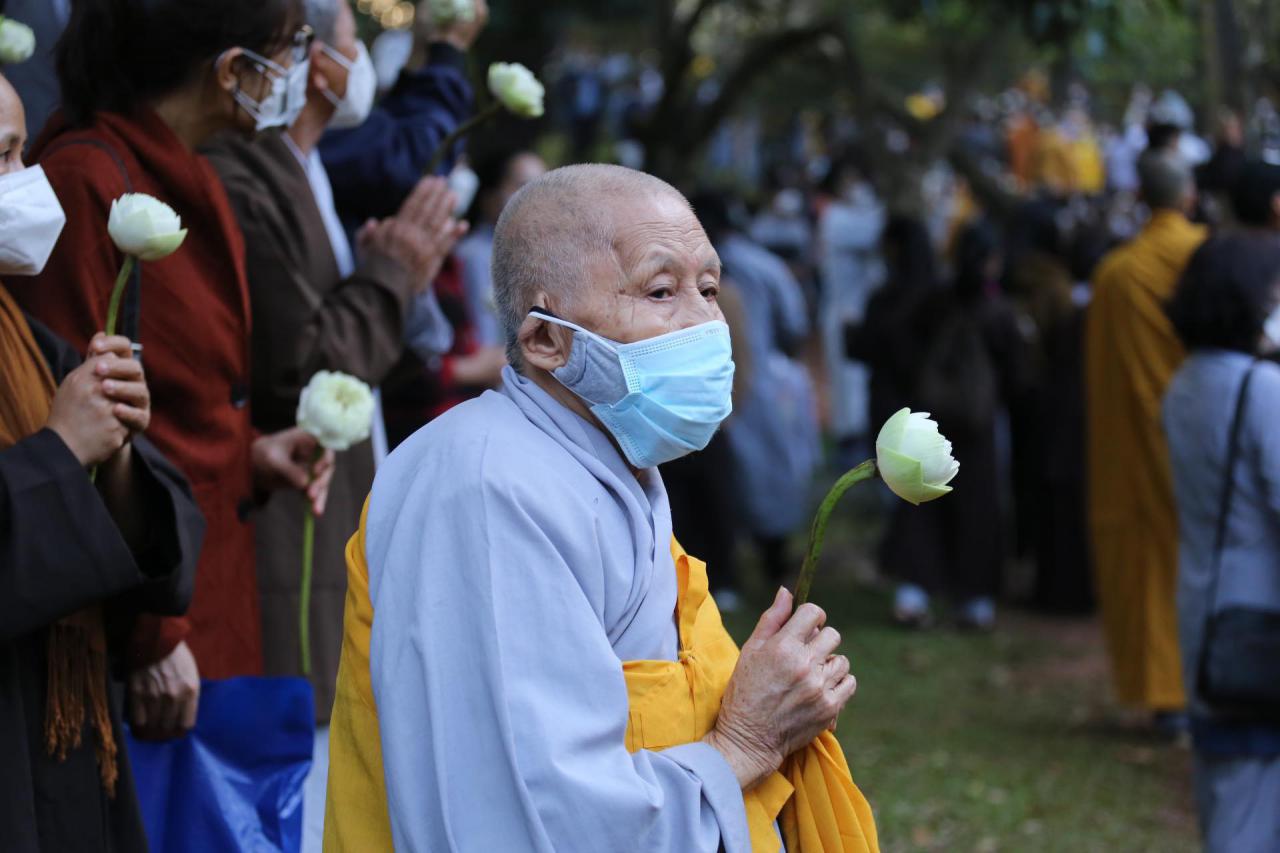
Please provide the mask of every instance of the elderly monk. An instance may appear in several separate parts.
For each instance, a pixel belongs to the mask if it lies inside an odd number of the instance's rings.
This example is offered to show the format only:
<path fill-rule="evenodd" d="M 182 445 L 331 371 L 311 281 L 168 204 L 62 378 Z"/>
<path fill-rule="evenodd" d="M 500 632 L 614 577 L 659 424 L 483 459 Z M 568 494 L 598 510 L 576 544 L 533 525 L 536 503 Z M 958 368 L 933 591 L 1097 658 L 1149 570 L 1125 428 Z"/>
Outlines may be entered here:
<path fill-rule="evenodd" d="M 1140 190 L 1153 215 L 1136 239 L 1106 256 L 1095 273 L 1093 302 L 1087 314 L 1086 351 L 1089 505 L 1097 590 L 1118 700 L 1161 714 L 1180 711 L 1186 705 L 1179 656 L 1175 602 L 1178 532 L 1167 446 L 1160 423 L 1163 393 L 1185 354 L 1163 309 L 1192 253 L 1205 238 L 1205 229 L 1186 219 L 1196 200 L 1192 172 L 1176 154 L 1149 152 L 1139 161 Z"/>
<path fill-rule="evenodd" d="M 781 588 L 739 656 L 707 591 L 705 567 L 673 541 L 667 499 L 657 465 L 704 447 L 728 411 L 733 372 L 728 332 L 717 304 L 720 262 L 684 197 L 656 178 L 619 167 L 591 165 L 553 170 L 520 190 L 495 228 L 494 289 L 511 358 L 503 388 L 457 407 L 406 441 L 380 470 L 360 529 L 348 547 L 350 593 L 332 734 L 325 849 L 444 851 L 777 851 L 877 851 L 874 821 L 829 730 L 856 687 L 822 610 L 808 603 L 792 612 L 792 596 Z"/>

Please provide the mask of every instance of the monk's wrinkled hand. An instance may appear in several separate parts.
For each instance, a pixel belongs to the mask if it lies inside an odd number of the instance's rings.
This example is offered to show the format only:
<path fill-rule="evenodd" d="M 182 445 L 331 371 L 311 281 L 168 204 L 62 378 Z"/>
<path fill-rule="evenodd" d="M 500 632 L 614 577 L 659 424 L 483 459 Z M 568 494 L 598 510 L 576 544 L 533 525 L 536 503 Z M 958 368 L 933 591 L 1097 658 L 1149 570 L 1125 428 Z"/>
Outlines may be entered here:
<path fill-rule="evenodd" d="M 762 615 L 754 632 L 742 648 L 741 656 L 723 697 L 717 724 L 704 740 L 723 754 L 745 791 L 779 768 L 785 758 L 831 727 L 857 688 L 846 657 L 835 654 L 841 635 L 831 627 L 824 627 L 825 613 L 815 605 L 806 603 L 791 614 L 792 595 L 780 588 L 772 606 Z"/>

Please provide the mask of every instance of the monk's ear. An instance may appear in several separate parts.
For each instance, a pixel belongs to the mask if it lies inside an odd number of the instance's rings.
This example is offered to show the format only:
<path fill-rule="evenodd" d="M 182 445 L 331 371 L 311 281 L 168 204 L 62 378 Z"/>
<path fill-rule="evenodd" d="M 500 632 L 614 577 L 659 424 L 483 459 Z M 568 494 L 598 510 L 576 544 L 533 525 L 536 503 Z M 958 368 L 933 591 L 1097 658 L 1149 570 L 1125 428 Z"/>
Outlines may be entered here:
<path fill-rule="evenodd" d="M 559 325 L 544 320 L 535 313 L 530 313 L 526 317 L 517 334 L 517 338 L 525 365 L 549 372 L 563 366 L 568 360 L 572 345 L 572 331 Z M 545 301 L 539 301 L 539 305 L 545 306 Z"/>

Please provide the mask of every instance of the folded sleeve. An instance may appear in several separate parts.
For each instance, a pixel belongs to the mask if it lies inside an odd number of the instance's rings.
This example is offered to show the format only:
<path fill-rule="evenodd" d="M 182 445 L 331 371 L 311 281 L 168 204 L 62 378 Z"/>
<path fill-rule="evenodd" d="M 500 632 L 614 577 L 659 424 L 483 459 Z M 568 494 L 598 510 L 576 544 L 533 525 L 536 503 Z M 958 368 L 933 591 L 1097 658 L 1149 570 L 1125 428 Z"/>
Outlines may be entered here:
<path fill-rule="evenodd" d="M 7 639 L 25 634 L 97 601 L 131 593 L 142 596 L 140 605 L 152 605 L 164 612 L 181 612 L 188 602 L 203 525 L 180 476 L 139 441 L 137 475 L 142 481 L 152 530 L 143 550 L 131 552 L 86 472 L 56 433 L 46 429 L 0 452 L 0 637 Z"/>
<path fill-rule="evenodd" d="M 631 754 L 624 747 L 629 703 L 621 663 L 610 646 L 604 625 L 578 577 L 602 561 L 589 506 L 570 507 L 545 495 L 556 487 L 543 477 L 494 477 L 423 478 L 403 495 L 374 492 L 369 545 L 374 611 L 370 669 L 379 713 L 391 824 L 397 848 L 569 852 L 608 850 L 749 851 L 743 798 L 737 779 L 719 753 L 702 743 Z M 386 524 L 375 520 L 380 503 L 390 508 Z"/>

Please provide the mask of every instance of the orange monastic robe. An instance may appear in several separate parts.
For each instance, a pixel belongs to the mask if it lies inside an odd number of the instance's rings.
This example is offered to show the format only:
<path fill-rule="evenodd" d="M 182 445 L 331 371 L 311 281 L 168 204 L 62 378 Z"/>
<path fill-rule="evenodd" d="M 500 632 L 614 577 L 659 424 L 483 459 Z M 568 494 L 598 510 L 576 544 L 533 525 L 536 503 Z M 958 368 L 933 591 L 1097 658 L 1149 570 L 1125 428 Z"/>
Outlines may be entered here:
<path fill-rule="evenodd" d="M 1161 428 L 1161 402 L 1168 383 L 1185 356 L 1164 309 L 1191 254 L 1206 237 L 1206 231 L 1173 210 L 1158 210 L 1136 239 L 1106 256 L 1095 273 L 1093 302 L 1087 316 L 1086 351 L 1089 505 L 1097 590 L 1117 697 L 1124 703 L 1154 710 L 1178 710 L 1185 705 L 1177 631 L 1175 593 L 1178 558 L 1178 530 L 1166 441 Z"/>
<path fill-rule="evenodd" d="M 344 641 L 330 735 L 330 768 L 324 844 L 327 853 L 392 850 L 392 839 L 383 770 L 380 733 L 369 671 L 369 646 L 373 614 L 368 595 L 368 578 L 364 542 L 364 519 L 347 547 L 349 579 Z M 672 550 L 678 576 L 679 661 L 627 661 L 623 665 L 630 703 L 630 717 L 626 735 L 627 750 L 659 749 L 699 740 L 715 723 L 721 697 L 736 664 L 739 651 L 722 624 L 716 605 L 708 592 L 705 564 L 687 556 L 673 539 Z M 777 853 L 780 827 L 789 853 L 879 853 L 875 823 L 870 807 L 852 780 L 841 747 L 830 733 L 824 733 L 807 747 L 791 756 L 780 770 L 743 797 L 754 853 Z"/>

